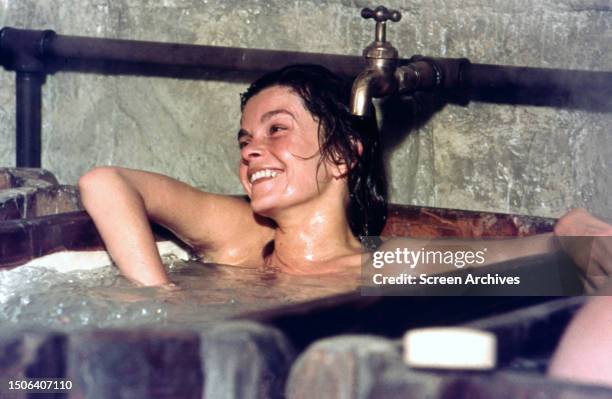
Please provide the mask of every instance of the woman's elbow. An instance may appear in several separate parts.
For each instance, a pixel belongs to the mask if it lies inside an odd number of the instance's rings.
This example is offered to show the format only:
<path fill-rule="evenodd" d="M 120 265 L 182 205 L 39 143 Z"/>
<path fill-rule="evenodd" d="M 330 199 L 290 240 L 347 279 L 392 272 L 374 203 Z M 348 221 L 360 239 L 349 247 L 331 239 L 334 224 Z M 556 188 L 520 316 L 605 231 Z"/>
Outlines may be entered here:
<path fill-rule="evenodd" d="M 121 178 L 120 175 L 119 168 L 107 166 L 97 167 L 90 170 L 80 177 L 78 182 L 78 186 L 81 196 L 84 201 L 92 195 L 103 194 L 109 186 L 111 186 L 114 181 Z"/>

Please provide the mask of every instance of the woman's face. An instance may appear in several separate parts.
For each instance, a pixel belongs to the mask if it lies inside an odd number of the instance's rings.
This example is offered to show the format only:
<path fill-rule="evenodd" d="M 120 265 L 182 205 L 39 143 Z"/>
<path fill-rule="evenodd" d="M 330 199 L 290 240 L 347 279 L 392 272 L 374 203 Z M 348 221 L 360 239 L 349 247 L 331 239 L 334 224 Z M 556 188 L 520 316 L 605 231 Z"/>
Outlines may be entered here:
<path fill-rule="evenodd" d="M 248 100 L 243 111 L 238 139 L 241 150 L 240 177 L 243 186 L 251 201 L 251 207 L 256 213 L 271 217 L 279 210 L 317 200 L 322 198 L 332 177 L 329 165 L 324 162 L 318 167 L 321 156 L 318 139 L 318 123 L 304 106 L 301 98 L 288 87 L 273 86 L 263 90 Z"/>

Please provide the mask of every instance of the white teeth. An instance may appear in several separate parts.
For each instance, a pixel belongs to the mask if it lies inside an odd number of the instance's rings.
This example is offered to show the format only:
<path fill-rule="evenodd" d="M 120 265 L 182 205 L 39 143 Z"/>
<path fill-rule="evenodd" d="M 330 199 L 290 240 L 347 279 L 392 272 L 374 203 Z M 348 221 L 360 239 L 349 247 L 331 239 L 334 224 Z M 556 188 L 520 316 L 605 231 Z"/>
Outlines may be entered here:
<path fill-rule="evenodd" d="M 264 169 L 256 172 L 251 175 L 250 182 L 253 183 L 258 180 L 262 178 L 269 177 L 275 177 L 280 173 L 276 171 L 269 169 Z"/>

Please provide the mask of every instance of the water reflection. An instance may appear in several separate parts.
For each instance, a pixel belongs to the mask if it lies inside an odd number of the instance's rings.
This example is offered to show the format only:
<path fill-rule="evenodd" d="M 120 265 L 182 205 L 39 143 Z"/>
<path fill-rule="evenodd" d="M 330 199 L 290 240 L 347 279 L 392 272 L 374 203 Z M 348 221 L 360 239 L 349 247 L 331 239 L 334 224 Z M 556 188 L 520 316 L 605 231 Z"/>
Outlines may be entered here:
<path fill-rule="evenodd" d="M 165 260 L 166 267 L 172 280 L 180 286 L 179 291 L 148 287 L 137 287 L 121 276 L 113 265 L 92 270 L 63 273 L 40 267 L 22 267 L 7 271 L 0 271 L 0 323 L 4 325 L 11 324 L 68 329 L 80 326 L 107 327 L 147 325 L 188 327 L 201 325 L 249 311 L 264 309 L 283 304 L 298 302 L 356 290 L 359 283 L 359 275 L 292 276 L 275 271 L 188 261 Z"/>

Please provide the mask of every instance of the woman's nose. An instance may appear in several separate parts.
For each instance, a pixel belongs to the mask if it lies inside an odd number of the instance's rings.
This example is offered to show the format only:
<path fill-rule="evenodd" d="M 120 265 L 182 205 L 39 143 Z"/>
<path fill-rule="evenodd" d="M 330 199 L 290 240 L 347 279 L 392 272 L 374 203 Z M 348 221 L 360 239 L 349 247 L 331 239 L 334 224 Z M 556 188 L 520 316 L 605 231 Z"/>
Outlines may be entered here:
<path fill-rule="evenodd" d="M 256 140 L 254 139 L 247 145 L 243 149 L 242 154 L 243 152 L 243 157 L 247 160 L 255 158 L 262 156 L 265 150 L 265 146 L 262 140 Z"/>

